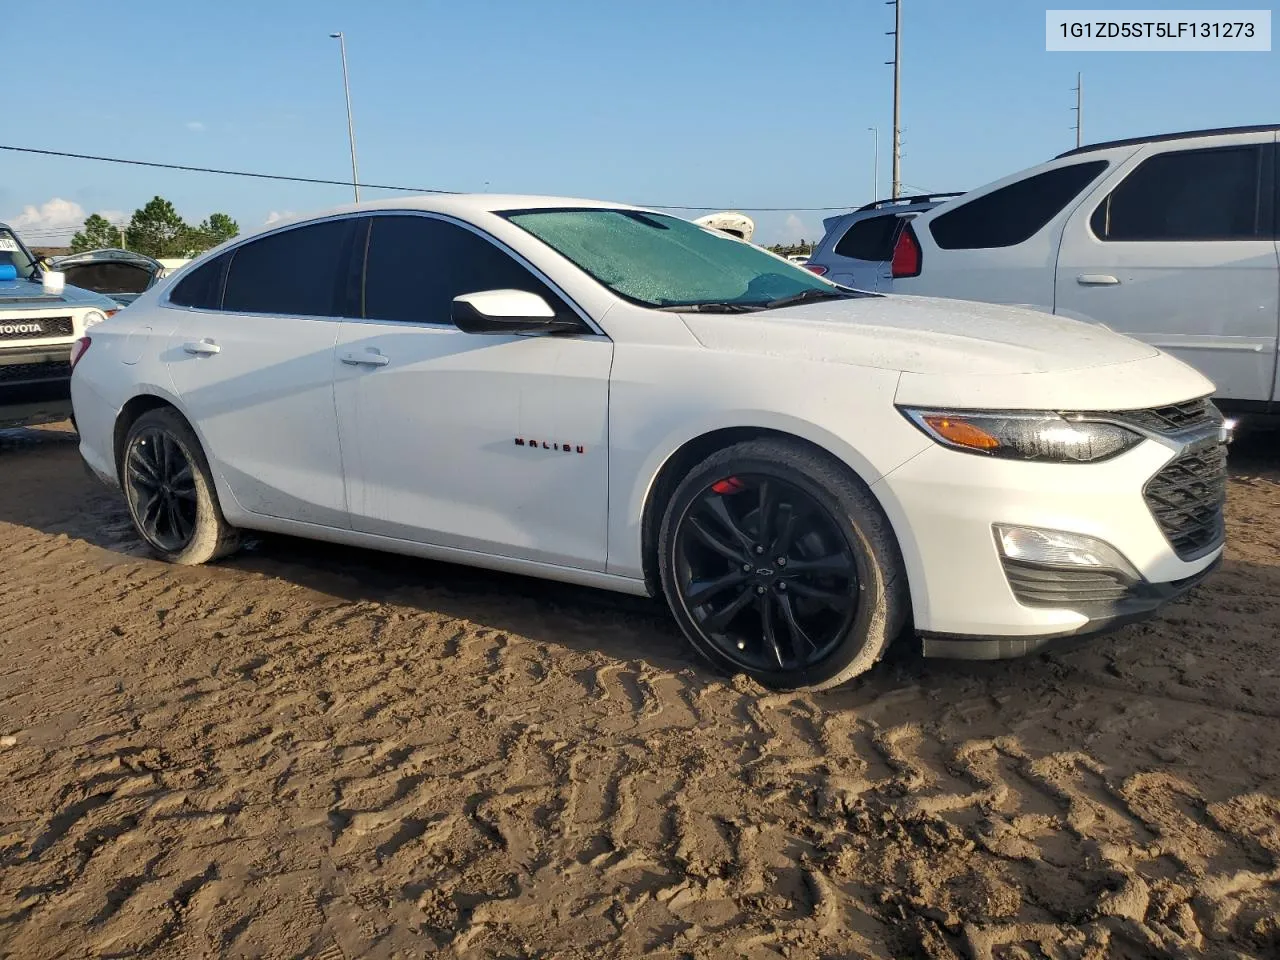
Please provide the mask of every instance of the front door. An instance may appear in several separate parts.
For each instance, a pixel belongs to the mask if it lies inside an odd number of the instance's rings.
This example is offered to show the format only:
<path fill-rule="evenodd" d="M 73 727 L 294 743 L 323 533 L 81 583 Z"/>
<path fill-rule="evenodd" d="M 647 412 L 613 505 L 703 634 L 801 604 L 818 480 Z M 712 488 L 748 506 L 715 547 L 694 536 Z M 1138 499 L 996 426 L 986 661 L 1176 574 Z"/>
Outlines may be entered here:
<path fill-rule="evenodd" d="M 168 368 L 183 404 L 202 437 L 211 466 L 224 478 L 239 505 L 250 513 L 337 527 L 348 527 L 333 395 L 334 350 L 340 327 L 335 306 L 350 263 L 350 238 L 356 222 L 348 218 L 288 229 L 239 246 L 230 253 L 224 288 L 218 275 L 182 316 L 170 341 Z M 199 270 L 176 288 L 171 298 L 181 307 L 186 284 L 202 281 Z M 201 269 L 220 272 L 223 256 Z"/>
<path fill-rule="evenodd" d="M 1217 397 L 1253 401 L 1269 400 L 1275 384 L 1278 335 L 1280 331 L 1280 266 L 1274 234 L 1274 132 L 1234 136 L 1218 145 L 1210 139 L 1194 148 L 1159 149 L 1104 181 L 1095 195 L 1077 208 L 1065 228 L 1057 266 L 1055 313 L 1100 323 L 1164 349 L 1200 370 L 1215 383 Z"/>
<path fill-rule="evenodd" d="M 391 214 L 370 217 L 361 318 L 342 322 L 337 349 L 336 399 L 350 513 L 355 530 L 480 553 L 594 570 L 605 568 L 608 476 L 608 393 L 613 344 L 584 325 L 582 335 L 473 335 L 460 332 L 450 320 L 453 297 L 486 289 L 520 289 L 540 294 L 559 309 L 558 295 L 509 253 L 467 226 L 427 214 Z"/>

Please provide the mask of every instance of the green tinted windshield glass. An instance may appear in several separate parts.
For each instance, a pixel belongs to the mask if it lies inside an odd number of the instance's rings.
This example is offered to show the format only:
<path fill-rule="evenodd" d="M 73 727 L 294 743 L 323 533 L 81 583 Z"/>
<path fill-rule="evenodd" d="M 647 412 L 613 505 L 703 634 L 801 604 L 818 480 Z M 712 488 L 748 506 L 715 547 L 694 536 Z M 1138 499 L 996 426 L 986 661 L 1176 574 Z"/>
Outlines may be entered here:
<path fill-rule="evenodd" d="M 760 305 L 814 291 L 838 295 L 838 289 L 807 270 L 782 261 L 748 243 L 672 216 L 605 209 L 549 209 L 505 213 L 509 220 L 534 235 L 622 297 L 654 307 L 672 307 L 719 303 Z"/>

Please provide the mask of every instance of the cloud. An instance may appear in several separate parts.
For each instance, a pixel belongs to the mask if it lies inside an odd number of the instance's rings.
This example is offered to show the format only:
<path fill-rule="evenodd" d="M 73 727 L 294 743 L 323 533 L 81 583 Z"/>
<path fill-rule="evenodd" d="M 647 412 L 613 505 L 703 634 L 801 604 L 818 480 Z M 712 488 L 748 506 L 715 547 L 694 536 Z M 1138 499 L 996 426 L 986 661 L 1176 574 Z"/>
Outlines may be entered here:
<path fill-rule="evenodd" d="M 187 129 L 194 132 L 201 133 L 205 131 L 206 127 L 203 122 L 197 120 L 187 121 L 185 125 Z"/>
<path fill-rule="evenodd" d="M 74 233 L 81 228 L 87 215 L 81 204 L 72 201 L 56 197 L 38 206 L 26 205 L 18 215 L 7 218 L 6 222 L 26 241 L 32 246 L 57 246 L 67 244 Z M 103 210 L 98 213 L 114 225 L 123 222 L 128 218 L 122 211 Z"/>
<path fill-rule="evenodd" d="M 270 225 L 280 221 L 290 219 L 294 217 L 295 213 L 291 211 L 278 212 L 273 210 L 268 215 L 265 222 L 266 225 Z"/>
<path fill-rule="evenodd" d="M 796 243 L 803 239 L 812 240 L 818 238 L 814 235 L 820 232 L 810 228 L 796 213 L 790 213 L 785 220 L 781 232 L 780 243 Z"/>

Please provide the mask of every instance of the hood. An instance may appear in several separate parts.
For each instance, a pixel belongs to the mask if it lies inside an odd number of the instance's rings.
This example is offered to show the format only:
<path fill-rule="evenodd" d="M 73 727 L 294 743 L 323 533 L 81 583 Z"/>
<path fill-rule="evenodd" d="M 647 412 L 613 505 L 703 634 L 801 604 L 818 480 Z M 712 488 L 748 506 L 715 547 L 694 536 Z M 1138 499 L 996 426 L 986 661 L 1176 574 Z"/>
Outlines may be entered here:
<path fill-rule="evenodd" d="M 104 248 L 70 254 L 54 258 L 50 262 L 54 270 L 64 270 L 68 267 L 99 263 L 123 263 L 139 267 L 153 273 L 159 273 L 163 268 L 161 263 L 153 258 L 137 252 L 114 248 Z"/>
<path fill-rule="evenodd" d="M 927 375 L 949 374 L 988 375 L 1047 373 L 1130 362 L 1159 355 L 1157 349 L 1099 326 L 1023 308 L 966 301 L 890 295 L 811 303 L 748 314 L 680 314 L 695 337 L 709 349 L 856 365 Z"/>
<path fill-rule="evenodd" d="M 107 296 L 67 284 L 60 295 L 45 294 L 40 280 L 15 280 L 11 281 L 0 281 L 0 309 L 48 309 L 64 305 L 73 308 L 94 308 L 104 310 L 117 310 L 120 305 Z"/>

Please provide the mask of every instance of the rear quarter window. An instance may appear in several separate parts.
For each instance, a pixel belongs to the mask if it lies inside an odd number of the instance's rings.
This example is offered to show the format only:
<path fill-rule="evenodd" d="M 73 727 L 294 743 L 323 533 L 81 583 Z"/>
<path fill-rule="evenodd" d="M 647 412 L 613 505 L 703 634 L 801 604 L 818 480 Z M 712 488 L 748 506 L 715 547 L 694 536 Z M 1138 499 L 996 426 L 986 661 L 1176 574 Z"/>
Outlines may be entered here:
<path fill-rule="evenodd" d="M 886 261 L 892 259 L 894 239 L 901 222 L 900 214 L 888 214 L 862 219 L 854 222 L 836 244 L 833 251 L 836 255 L 864 261 Z"/>
<path fill-rule="evenodd" d="M 943 249 L 982 249 L 1014 246 L 1029 239 L 1058 214 L 1106 169 L 1109 161 L 1098 160 L 1058 167 L 1017 181 L 970 201 L 961 203 L 933 220 L 928 228 L 938 246 Z"/>
<path fill-rule="evenodd" d="M 227 263 L 230 259 L 231 253 L 227 252 L 203 264 L 190 271 L 178 281 L 169 295 L 169 302 L 175 305 L 197 309 L 216 310 L 221 308 L 223 285 Z"/>

